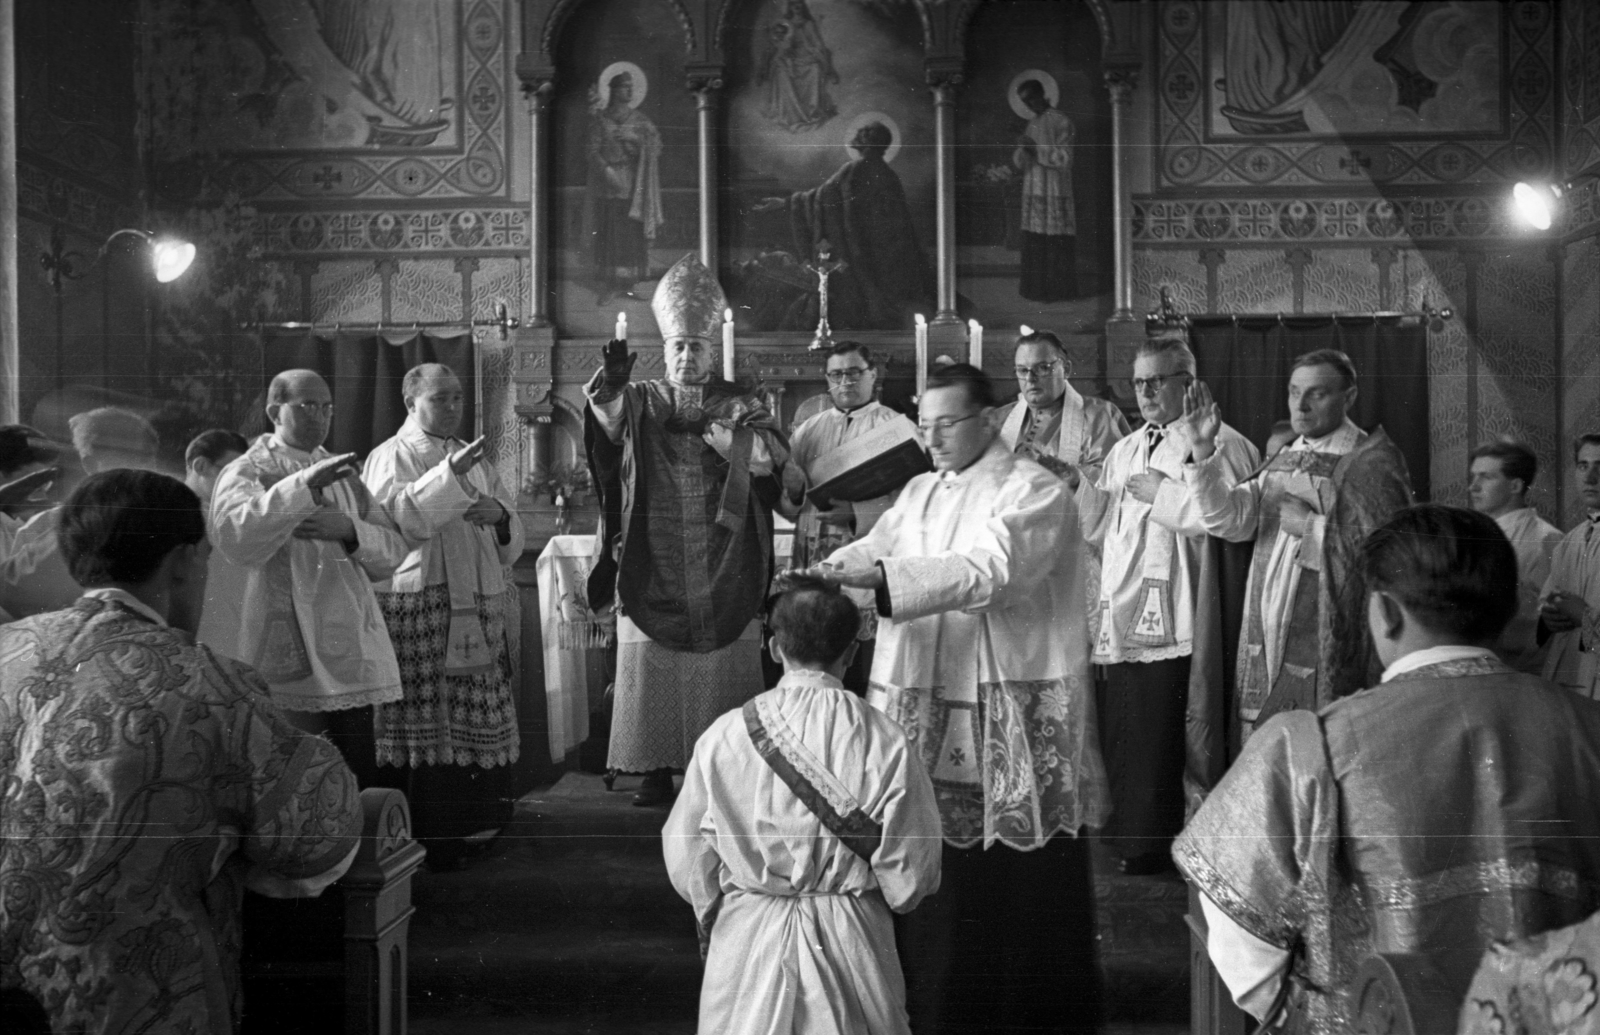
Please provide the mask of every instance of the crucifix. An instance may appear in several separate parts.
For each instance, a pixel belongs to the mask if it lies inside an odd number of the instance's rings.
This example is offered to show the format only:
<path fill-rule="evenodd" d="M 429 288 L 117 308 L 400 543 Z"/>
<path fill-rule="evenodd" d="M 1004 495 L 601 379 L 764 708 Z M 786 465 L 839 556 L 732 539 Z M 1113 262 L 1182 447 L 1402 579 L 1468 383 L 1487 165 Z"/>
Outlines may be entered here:
<path fill-rule="evenodd" d="M 818 276 L 819 306 L 819 320 L 815 335 L 809 347 L 811 351 L 820 351 L 832 347 L 831 331 L 828 319 L 828 301 L 829 279 L 833 273 L 849 265 L 844 261 L 831 259 L 831 244 L 825 239 L 818 241 L 818 261 L 814 264 L 807 264 L 802 268 Z"/>

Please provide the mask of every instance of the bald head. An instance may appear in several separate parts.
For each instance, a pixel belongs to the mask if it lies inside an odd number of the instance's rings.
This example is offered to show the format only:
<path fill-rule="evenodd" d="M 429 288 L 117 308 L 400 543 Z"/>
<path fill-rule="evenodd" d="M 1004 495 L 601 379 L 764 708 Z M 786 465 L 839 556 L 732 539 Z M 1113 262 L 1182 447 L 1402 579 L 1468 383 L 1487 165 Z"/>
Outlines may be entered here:
<path fill-rule="evenodd" d="M 322 445 L 330 431 L 333 412 L 332 394 L 325 380 L 313 370 L 293 369 L 278 373 L 269 385 L 266 410 L 278 437 L 285 445 L 308 452 Z"/>
<path fill-rule="evenodd" d="M 464 391 L 459 379 L 449 367 L 434 362 L 417 366 L 407 373 L 403 382 L 402 389 L 408 414 L 424 431 L 436 436 L 447 437 L 456 435 L 462 422 L 464 411 Z"/>

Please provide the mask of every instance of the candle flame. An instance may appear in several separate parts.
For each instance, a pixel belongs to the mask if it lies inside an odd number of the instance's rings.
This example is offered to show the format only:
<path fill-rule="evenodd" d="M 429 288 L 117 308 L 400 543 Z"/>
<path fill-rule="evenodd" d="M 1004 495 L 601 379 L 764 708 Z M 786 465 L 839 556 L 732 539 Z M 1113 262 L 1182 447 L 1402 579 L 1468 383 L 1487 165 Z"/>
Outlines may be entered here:
<path fill-rule="evenodd" d="M 733 309 L 729 308 L 725 310 L 724 317 L 726 322 L 732 322 L 734 317 Z"/>
<path fill-rule="evenodd" d="M 914 316 L 915 324 L 919 327 L 925 326 L 927 321 L 924 315 L 919 313 Z"/>
<path fill-rule="evenodd" d="M 1033 328 L 1026 324 L 1019 325 L 1019 331 L 1020 335 L 1025 337 L 1033 334 L 1034 332 Z"/>

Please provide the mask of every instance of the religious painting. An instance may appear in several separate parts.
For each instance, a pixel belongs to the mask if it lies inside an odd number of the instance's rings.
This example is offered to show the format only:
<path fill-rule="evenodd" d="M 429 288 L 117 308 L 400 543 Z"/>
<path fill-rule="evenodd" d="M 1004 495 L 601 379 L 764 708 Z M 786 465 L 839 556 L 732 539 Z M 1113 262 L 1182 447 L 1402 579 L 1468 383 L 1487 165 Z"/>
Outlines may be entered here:
<path fill-rule="evenodd" d="M 936 291 L 933 262 L 934 202 L 933 106 L 923 71 L 922 28 L 912 5 L 835 0 L 764 0 L 741 8 L 731 29 L 721 205 L 721 278 L 745 328 L 757 331 L 808 331 L 817 326 L 825 290 L 828 320 L 835 332 L 908 328 L 915 312 L 933 313 Z"/>
<path fill-rule="evenodd" d="M 1506 4 L 1487 0 L 1426 0 L 1374 3 L 1357 0 L 1245 0 L 1233 3 L 1205 5 L 1209 139 L 1217 142 L 1274 139 L 1341 139 L 1378 135 L 1386 137 L 1501 137 L 1509 133 Z"/>
<path fill-rule="evenodd" d="M 1088 5 L 1047 0 L 996 0 L 978 9 L 965 42 L 969 70 L 959 96 L 956 141 L 958 284 L 962 312 L 986 323 L 1031 323 L 1062 332 L 1103 318 L 1111 290 L 1111 206 L 1109 101 L 1100 70 L 1100 31 Z"/>
<path fill-rule="evenodd" d="M 554 265 L 555 312 L 565 332 L 578 336 L 609 336 L 620 311 L 640 334 L 654 334 L 649 302 L 660 275 L 683 255 L 697 249 L 697 134 L 694 105 L 685 80 L 681 27 L 670 6 L 655 0 L 611 0 L 580 8 L 564 31 L 553 143 L 555 188 L 551 210 Z"/>
<path fill-rule="evenodd" d="M 463 88 L 459 50 L 464 0 L 184 0 L 156 0 L 149 13 L 153 24 L 198 26 L 197 32 L 157 34 L 155 69 L 170 68 L 204 86 L 187 101 L 201 105 L 191 116 L 198 149 L 237 152 L 362 148 L 413 152 L 460 148 Z"/>

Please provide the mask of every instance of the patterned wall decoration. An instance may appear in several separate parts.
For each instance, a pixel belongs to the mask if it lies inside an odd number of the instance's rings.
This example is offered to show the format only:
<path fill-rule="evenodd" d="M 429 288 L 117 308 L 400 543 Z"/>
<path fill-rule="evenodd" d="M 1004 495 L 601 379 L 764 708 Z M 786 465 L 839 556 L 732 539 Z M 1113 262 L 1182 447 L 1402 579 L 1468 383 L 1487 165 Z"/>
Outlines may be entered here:
<path fill-rule="evenodd" d="M 1222 28 L 1214 24 L 1225 5 L 1169 0 L 1161 5 L 1158 34 L 1157 129 L 1162 150 L 1158 171 L 1160 187 L 1342 184 L 1502 183 L 1551 171 L 1555 124 L 1554 5 L 1546 0 L 1519 0 L 1504 11 L 1504 25 L 1494 37 L 1503 78 L 1472 82 L 1472 89 L 1504 91 L 1496 100 L 1506 108 L 1500 132 L 1438 133 L 1412 139 L 1387 135 L 1380 139 L 1307 133 L 1217 133 L 1210 117 L 1215 80 L 1226 77 L 1226 68 L 1213 68 L 1209 39 Z M 1449 6 L 1472 10 L 1500 8 L 1499 4 L 1471 2 Z M 1313 56 L 1322 60 L 1334 56 L 1337 44 Z M 1399 12 L 1401 4 L 1365 5 Z M 1385 121 L 1385 134 L 1393 134 L 1397 120 Z M 1344 30 L 1346 41 L 1360 28 L 1354 24 Z M 1403 29 L 1387 42 L 1402 41 Z"/>
<path fill-rule="evenodd" d="M 1565 0 L 1562 10 L 1563 28 L 1563 172 L 1569 178 L 1584 170 L 1600 171 L 1600 11 L 1588 0 Z"/>
<path fill-rule="evenodd" d="M 1563 335 L 1562 397 L 1563 434 L 1558 464 L 1566 486 L 1565 528 L 1582 519 L 1582 509 L 1577 496 L 1567 443 L 1577 434 L 1600 431 L 1600 237 L 1592 236 L 1570 244 L 1565 250 L 1563 268 Z"/>

